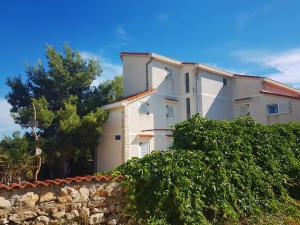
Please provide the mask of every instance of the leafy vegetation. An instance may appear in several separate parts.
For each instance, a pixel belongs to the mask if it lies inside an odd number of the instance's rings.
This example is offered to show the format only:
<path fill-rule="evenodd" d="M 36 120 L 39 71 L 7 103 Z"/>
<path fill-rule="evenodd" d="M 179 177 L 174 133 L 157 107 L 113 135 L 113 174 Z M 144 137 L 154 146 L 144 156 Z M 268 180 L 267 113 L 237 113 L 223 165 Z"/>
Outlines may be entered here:
<path fill-rule="evenodd" d="M 23 81 L 20 75 L 8 79 L 7 83 L 11 90 L 7 96 L 7 100 L 12 106 L 11 111 L 17 124 L 21 125 L 25 129 L 29 127 L 29 121 L 33 119 L 33 115 L 32 102 L 35 106 L 37 111 L 37 116 L 40 140 L 41 146 L 47 157 L 47 165 L 44 165 L 44 172 L 51 171 L 51 174 L 45 174 L 45 177 L 49 177 L 52 173 L 54 177 L 67 175 L 70 176 L 86 174 L 89 172 L 90 161 L 94 156 L 94 151 L 101 134 L 101 128 L 108 116 L 108 112 L 100 108 L 100 106 L 122 97 L 122 77 L 118 76 L 113 80 L 104 82 L 97 87 L 92 86 L 93 81 L 101 76 L 102 70 L 99 62 L 94 59 L 84 59 L 79 52 L 73 50 L 66 45 L 62 53 L 56 51 L 53 47 L 49 46 L 46 50 L 47 65 L 45 66 L 41 61 L 33 66 L 27 66 L 25 71 L 27 80 Z M 63 174 L 60 172 L 65 170 L 63 164 L 68 160 L 69 174 Z"/>
<path fill-rule="evenodd" d="M 168 151 L 156 151 L 141 159 L 133 159 L 111 172 L 125 174 L 128 178 L 129 205 L 128 212 L 131 216 L 133 224 L 243 224 L 300 224 L 299 206 L 293 198 L 299 198 L 300 188 L 300 124 L 292 122 L 288 124 L 281 124 L 269 126 L 260 124 L 249 118 L 244 118 L 231 121 L 224 121 L 208 120 L 196 115 L 191 119 L 176 125 L 173 149 Z"/>
<path fill-rule="evenodd" d="M 32 143 L 24 136 L 21 136 L 19 132 L 15 132 L 11 137 L 5 137 L 0 143 L 0 162 L 2 166 L 3 166 L 5 170 L 1 171 L 0 182 L 4 183 L 9 184 L 13 182 L 17 182 L 28 179 L 32 179 L 34 166 L 33 164 L 34 160 L 33 156 L 28 151 L 29 147 Z"/>

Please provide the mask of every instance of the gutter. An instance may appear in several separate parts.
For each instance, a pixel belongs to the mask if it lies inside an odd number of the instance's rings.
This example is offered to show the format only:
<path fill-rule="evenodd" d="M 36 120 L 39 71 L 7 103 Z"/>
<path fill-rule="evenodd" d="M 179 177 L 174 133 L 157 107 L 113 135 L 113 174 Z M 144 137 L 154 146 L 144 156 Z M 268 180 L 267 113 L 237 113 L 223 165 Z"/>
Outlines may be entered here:
<path fill-rule="evenodd" d="M 199 100 L 198 87 L 198 83 L 199 73 L 199 69 L 197 66 L 195 75 L 196 83 L 196 112 L 199 113 Z"/>
<path fill-rule="evenodd" d="M 150 59 L 146 64 L 146 91 L 149 90 L 149 76 L 148 65 L 153 61 L 153 57 L 151 55 Z"/>

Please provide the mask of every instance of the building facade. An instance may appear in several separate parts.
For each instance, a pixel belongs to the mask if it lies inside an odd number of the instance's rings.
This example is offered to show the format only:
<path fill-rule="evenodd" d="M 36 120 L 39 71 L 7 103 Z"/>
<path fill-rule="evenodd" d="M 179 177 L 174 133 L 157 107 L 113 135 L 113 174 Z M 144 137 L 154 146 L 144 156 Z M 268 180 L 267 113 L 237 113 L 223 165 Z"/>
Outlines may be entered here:
<path fill-rule="evenodd" d="M 269 124 L 294 120 L 300 122 L 300 91 L 291 87 L 263 77 L 239 75 L 198 63 L 182 62 L 152 53 L 135 53 L 123 52 L 121 56 L 123 63 L 124 91 L 124 99 L 120 101 L 104 106 L 110 112 L 109 117 L 103 128 L 103 131 L 97 151 L 97 171 L 103 171 L 111 169 L 125 162 L 133 157 L 142 157 L 154 150 L 165 150 L 173 143 L 172 133 L 175 124 L 188 119 L 196 113 L 211 119 L 231 119 L 236 117 L 249 115 L 261 123 Z"/>

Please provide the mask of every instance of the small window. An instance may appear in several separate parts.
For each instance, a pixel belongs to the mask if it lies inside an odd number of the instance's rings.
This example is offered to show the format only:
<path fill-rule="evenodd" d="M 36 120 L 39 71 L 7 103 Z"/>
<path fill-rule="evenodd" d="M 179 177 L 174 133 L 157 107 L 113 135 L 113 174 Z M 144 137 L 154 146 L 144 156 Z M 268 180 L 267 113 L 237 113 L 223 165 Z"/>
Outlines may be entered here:
<path fill-rule="evenodd" d="M 278 106 L 278 112 L 279 114 L 283 114 L 290 113 L 292 109 L 292 107 L 291 102 L 282 102 L 284 103 L 279 103 Z"/>
<path fill-rule="evenodd" d="M 239 115 L 242 116 L 246 116 L 250 115 L 249 104 L 243 104 L 239 106 Z"/>
<path fill-rule="evenodd" d="M 271 105 L 267 105 L 267 111 L 268 115 L 278 114 L 278 104 L 269 104 Z"/>
<path fill-rule="evenodd" d="M 146 155 L 150 153 L 150 143 L 148 142 L 141 142 L 140 145 L 140 157 L 142 158 Z"/>
<path fill-rule="evenodd" d="M 190 92 L 190 86 L 189 77 L 189 73 L 185 73 L 185 89 L 186 93 Z"/>
<path fill-rule="evenodd" d="M 149 114 L 149 103 L 145 102 L 140 102 L 139 113 L 142 114 Z"/>
<path fill-rule="evenodd" d="M 187 119 L 190 119 L 191 117 L 191 113 L 190 102 L 190 98 L 186 98 L 186 109 Z"/>
<path fill-rule="evenodd" d="M 168 94 L 173 95 L 174 93 L 175 88 L 173 75 L 171 74 L 173 73 L 169 72 L 168 73 L 165 79 L 166 79 L 166 89 L 168 90 L 166 90 Z"/>
<path fill-rule="evenodd" d="M 115 140 L 121 140 L 121 135 L 115 135 Z"/>
<path fill-rule="evenodd" d="M 228 84 L 228 80 L 225 78 L 223 78 L 223 86 L 227 86 Z"/>
<path fill-rule="evenodd" d="M 166 105 L 166 116 L 169 117 L 174 117 L 175 115 L 174 110 L 174 106 L 172 105 Z"/>

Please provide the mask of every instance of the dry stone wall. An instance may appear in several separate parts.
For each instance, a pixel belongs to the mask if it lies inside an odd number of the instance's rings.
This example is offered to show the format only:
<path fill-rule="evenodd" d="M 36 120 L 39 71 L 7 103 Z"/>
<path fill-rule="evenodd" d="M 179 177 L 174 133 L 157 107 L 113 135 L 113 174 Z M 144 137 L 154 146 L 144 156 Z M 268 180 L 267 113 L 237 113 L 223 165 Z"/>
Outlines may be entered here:
<path fill-rule="evenodd" d="M 7 186 L 0 184 L 0 224 L 25 224 L 45 225 L 74 224 L 107 224 L 109 225 L 126 224 L 127 218 L 122 212 L 125 204 L 125 193 L 122 187 L 122 177 L 115 178 L 107 177 L 89 176 L 84 177 L 50 180 L 41 182 L 14 184 Z"/>

